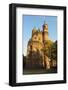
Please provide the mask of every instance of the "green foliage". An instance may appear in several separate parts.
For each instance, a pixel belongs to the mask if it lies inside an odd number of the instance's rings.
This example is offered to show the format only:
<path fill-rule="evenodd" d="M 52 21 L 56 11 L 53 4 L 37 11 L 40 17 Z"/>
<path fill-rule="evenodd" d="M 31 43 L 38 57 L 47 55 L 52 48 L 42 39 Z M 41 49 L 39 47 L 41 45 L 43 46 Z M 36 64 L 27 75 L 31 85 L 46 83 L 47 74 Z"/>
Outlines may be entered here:
<path fill-rule="evenodd" d="M 51 58 L 55 60 L 57 60 L 57 41 L 52 45 L 51 54 Z"/>
<path fill-rule="evenodd" d="M 55 59 L 53 60 L 57 60 L 57 41 L 55 42 L 53 42 L 49 40 L 45 42 L 45 45 L 43 49 L 42 50 L 46 56 L 47 55 L 51 60 Z"/>
<path fill-rule="evenodd" d="M 47 40 L 49 41 L 45 41 L 44 44 L 44 48 L 41 50 L 49 57 L 51 57 L 51 50 L 53 43 L 51 40 Z"/>

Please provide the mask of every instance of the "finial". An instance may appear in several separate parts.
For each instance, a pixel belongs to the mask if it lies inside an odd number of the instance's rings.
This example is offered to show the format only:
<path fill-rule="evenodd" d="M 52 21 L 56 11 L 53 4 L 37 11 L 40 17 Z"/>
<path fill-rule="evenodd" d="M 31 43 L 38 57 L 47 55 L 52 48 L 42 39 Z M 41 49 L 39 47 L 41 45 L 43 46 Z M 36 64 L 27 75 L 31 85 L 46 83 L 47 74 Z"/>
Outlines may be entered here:
<path fill-rule="evenodd" d="M 45 20 L 46 20 L 44 16 L 44 24 L 45 26 L 46 22 Z"/>
<path fill-rule="evenodd" d="M 40 31 L 40 28 L 38 28 L 38 31 Z"/>
<path fill-rule="evenodd" d="M 44 26 L 46 23 L 44 19 L 44 21 Z"/>
<path fill-rule="evenodd" d="M 36 30 L 36 27 L 34 26 L 33 30 Z"/>

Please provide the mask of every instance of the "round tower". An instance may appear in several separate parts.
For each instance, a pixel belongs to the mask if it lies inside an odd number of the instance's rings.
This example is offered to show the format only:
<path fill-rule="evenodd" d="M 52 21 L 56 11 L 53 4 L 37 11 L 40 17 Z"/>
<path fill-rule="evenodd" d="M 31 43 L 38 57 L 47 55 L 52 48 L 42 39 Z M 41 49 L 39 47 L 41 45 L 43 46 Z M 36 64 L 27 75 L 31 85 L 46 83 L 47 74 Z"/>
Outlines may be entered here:
<path fill-rule="evenodd" d="M 45 24 L 44 22 L 43 29 L 43 41 L 49 40 L 48 39 L 48 24 Z"/>

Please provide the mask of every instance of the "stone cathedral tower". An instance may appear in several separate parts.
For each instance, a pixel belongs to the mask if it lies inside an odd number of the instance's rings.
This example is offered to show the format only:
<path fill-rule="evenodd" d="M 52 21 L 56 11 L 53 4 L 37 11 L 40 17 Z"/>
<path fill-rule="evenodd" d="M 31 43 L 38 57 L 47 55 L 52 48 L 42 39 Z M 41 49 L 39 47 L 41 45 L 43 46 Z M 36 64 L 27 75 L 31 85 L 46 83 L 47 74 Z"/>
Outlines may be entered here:
<path fill-rule="evenodd" d="M 47 41 L 49 39 L 48 34 L 48 24 L 45 24 L 44 22 L 43 29 L 43 42 Z"/>
<path fill-rule="evenodd" d="M 48 24 L 45 24 L 44 22 L 42 30 L 34 28 L 33 28 L 31 37 L 29 41 L 28 40 L 27 52 L 27 56 L 28 56 L 30 52 L 35 52 L 39 51 L 39 52 L 43 57 L 43 59 L 42 63 L 43 67 L 47 66 L 48 70 L 50 68 L 49 59 L 43 51 L 42 53 L 43 48 L 45 48 L 45 42 L 49 40 L 48 29 Z M 46 58 L 47 58 L 47 59 L 46 60 Z M 33 63 L 34 63 L 34 62 L 33 61 Z"/>

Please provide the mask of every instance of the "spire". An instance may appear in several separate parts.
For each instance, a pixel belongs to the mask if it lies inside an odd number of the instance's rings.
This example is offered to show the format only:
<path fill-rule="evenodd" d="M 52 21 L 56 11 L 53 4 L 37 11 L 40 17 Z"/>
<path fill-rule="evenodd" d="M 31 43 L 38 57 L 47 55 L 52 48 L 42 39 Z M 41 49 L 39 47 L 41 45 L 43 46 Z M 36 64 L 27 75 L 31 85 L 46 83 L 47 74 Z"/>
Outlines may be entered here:
<path fill-rule="evenodd" d="M 43 31 L 48 32 L 48 25 L 45 21 L 44 19 L 43 30 Z"/>
<path fill-rule="evenodd" d="M 34 26 L 33 30 L 36 30 L 36 27 Z"/>
<path fill-rule="evenodd" d="M 44 24 L 45 26 L 46 22 L 45 20 L 46 20 L 44 16 Z"/>
<path fill-rule="evenodd" d="M 34 26 L 32 30 L 32 31 L 36 31 L 36 27 Z"/>
<path fill-rule="evenodd" d="M 38 28 L 38 31 L 40 31 L 40 28 Z"/>
<path fill-rule="evenodd" d="M 46 23 L 44 19 L 44 21 L 44 26 Z"/>
<path fill-rule="evenodd" d="M 32 31 L 32 33 L 33 35 L 36 31 L 36 27 L 34 27 Z"/>

